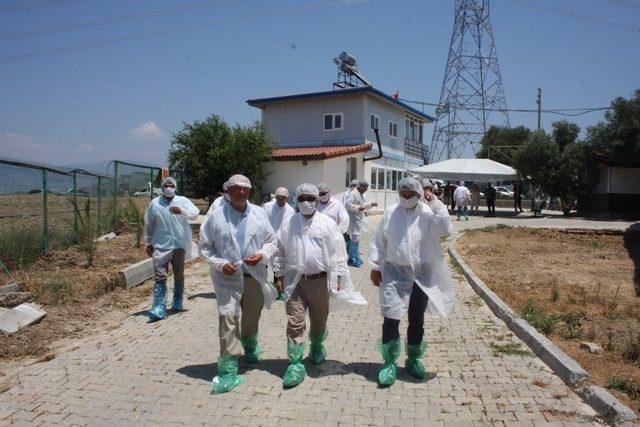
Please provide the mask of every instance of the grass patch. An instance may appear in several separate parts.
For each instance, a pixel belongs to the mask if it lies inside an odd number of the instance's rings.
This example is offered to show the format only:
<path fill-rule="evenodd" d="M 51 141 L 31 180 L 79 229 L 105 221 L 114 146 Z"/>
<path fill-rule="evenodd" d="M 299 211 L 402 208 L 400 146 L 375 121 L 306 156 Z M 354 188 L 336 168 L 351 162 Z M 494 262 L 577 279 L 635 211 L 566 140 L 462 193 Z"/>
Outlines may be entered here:
<path fill-rule="evenodd" d="M 540 332 L 547 335 L 554 330 L 559 320 L 559 318 L 555 315 L 548 313 L 546 309 L 538 306 L 530 299 L 529 299 L 523 308 L 521 314 L 524 320 L 525 320 Z"/>
<path fill-rule="evenodd" d="M 490 346 L 494 352 L 493 356 L 508 355 L 533 356 L 531 352 L 522 348 L 520 344 L 516 343 L 499 344 L 495 343 L 491 343 Z"/>
<path fill-rule="evenodd" d="M 457 273 L 461 275 L 465 274 L 464 273 L 464 271 L 462 267 L 456 258 L 452 256 L 451 258 L 450 256 L 450 263 L 453 270 Z"/>
<path fill-rule="evenodd" d="M 44 242 L 44 238 L 42 228 L 27 228 L 25 229 L 15 229 L 4 231 L 0 234 L 0 252 L 3 261 L 10 270 L 17 270 L 28 266 L 34 263 L 40 256 L 43 252 Z M 76 236 L 72 229 L 52 229 L 49 235 L 49 250 L 62 250 L 67 248 L 76 243 Z"/>
<path fill-rule="evenodd" d="M 483 304 L 482 299 L 478 296 L 477 295 L 465 300 L 464 303 L 465 305 L 470 306 L 477 307 L 481 307 Z"/>
<path fill-rule="evenodd" d="M 625 379 L 614 375 L 608 379 L 606 386 L 610 389 L 618 390 L 626 394 L 633 399 L 638 399 L 640 396 L 640 383 L 636 382 L 631 379 Z"/>

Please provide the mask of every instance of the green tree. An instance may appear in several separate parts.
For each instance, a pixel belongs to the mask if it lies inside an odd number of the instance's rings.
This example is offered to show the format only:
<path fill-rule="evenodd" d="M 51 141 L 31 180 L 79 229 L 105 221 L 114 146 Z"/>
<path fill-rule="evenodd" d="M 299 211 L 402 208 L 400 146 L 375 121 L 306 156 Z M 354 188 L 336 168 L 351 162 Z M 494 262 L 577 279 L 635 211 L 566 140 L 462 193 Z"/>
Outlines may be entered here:
<path fill-rule="evenodd" d="M 481 146 L 480 150 L 476 153 L 476 158 L 488 158 L 510 166 L 515 166 L 515 155 L 519 148 L 509 147 L 505 146 L 521 146 L 527 141 L 531 132 L 528 128 L 521 126 L 510 128 L 491 126 L 487 131 L 480 142 Z"/>
<path fill-rule="evenodd" d="M 180 176 L 183 180 L 185 191 L 193 197 L 204 198 L 211 202 L 217 192 L 221 191 L 223 183 L 233 174 L 240 173 L 248 177 L 254 185 L 253 189 L 254 195 L 259 195 L 261 182 L 264 178 L 264 163 L 270 160 L 273 145 L 264 127 L 258 122 L 246 127 L 238 125 L 231 127 L 219 116 L 213 115 L 203 121 L 196 121 L 191 124 L 185 122 L 182 130 L 174 134 L 169 153 L 169 161 L 171 169 L 179 171 Z"/>
<path fill-rule="evenodd" d="M 608 165 L 620 167 L 640 167 L 640 89 L 629 99 L 618 97 L 611 104 L 612 110 L 605 113 L 605 121 L 587 129 L 587 139 L 593 146 L 601 160 Z"/>
<path fill-rule="evenodd" d="M 515 154 L 515 166 L 520 176 L 529 180 L 534 186 L 539 188 L 543 191 L 548 192 L 554 181 L 553 175 L 557 173 L 557 167 L 559 155 L 559 149 L 557 145 L 552 142 L 548 134 L 543 130 L 539 131 L 531 132 L 527 140 L 519 150 Z"/>
<path fill-rule="evenodd" d="M 553 142 L 559 146 L 561 152 L 568 146 L 572 144 L 576 143 L 580 132 L 580 127 L 576 124 L 564 120 L 558 121 L 552 124 L 553 129 L 551 138 Z"/>

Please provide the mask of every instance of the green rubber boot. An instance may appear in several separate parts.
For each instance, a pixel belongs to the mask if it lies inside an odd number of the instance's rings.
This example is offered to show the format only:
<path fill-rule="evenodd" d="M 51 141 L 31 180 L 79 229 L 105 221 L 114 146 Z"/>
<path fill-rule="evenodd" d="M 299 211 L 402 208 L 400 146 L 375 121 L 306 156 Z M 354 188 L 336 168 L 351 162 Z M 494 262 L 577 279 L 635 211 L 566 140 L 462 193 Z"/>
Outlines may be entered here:
<path fill-rule="evenodd" d="M 400 340 L 396 339 L 385 344 L 379 342 L 378 349 L 383 357 L 384 363 L 378 374 L 378 383 L 382 386 L 390 386 L 395 382 L 397 375 L 397 364 L 396 362 L 400 354 Z"/>
<path fill-rule="evenodd" d="M 283 377 L 283 386 L 287 388 L 292 388 L 302 383 L 306 375 L 306 370 L 302 360 L 304 352 L 304 344 L 297 345 L 292 343 L 288 343 L 287 348 L 287 356 L 288 354 L 289 365 Z"/>
<path fill-rule="evenodd" d="M 251 364 L 258 363 L 260 360 L 260 348 L 258 342 L 258 338 L 257 334 L 253 336 L 245 337 L 241 338 L 242 345 L 244 349 L 244 361 Z"/>
<path fill-rule="evenodd" d="M 425 379 L 425 368 L 421 360 L 423 357 L 427 346 L 426 342 L 422 342 L 418 344 L 411 345 L 407 343 L 406 348 L 407 358 L 405 362 L 405 368 L 408 373 L 413 377 L 417 379 Z"/>
<path fill-rule="evenodd" d="M 238 375 L 238 357 L 227 357 L 221 356 L 218 363 L 218 375 L 213 379 L 211 384 L 212 388 L 212 394 L 217 394 L 229 392 L 239 385 L 243 383 L 244 379 L 242 375 Z"/>
<path fill-rule="evenodd" d="M 309 334 L 310 343 L 310 350 L 309 359 L 313 365 L 318 365 L 324 363 L 326 359 L 327 351 L 324 342 L 328 336 L 326 331 L 321 335 Z"/>

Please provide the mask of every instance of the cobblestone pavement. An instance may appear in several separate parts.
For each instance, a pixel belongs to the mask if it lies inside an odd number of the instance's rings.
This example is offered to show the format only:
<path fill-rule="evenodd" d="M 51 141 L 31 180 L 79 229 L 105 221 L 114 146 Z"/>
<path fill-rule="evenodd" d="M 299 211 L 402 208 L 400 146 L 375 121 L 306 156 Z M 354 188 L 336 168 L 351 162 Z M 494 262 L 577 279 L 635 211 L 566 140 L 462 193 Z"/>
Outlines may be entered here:
<path fill-rule="evenodd" d="M 368 269 L 353 269 L 355 285 L 371 303 L 368 307 L 331 315 L 329 322 L 328 361 L 319 367 L 307 366 L 308 377 L 299 387 L 283 391 L 280 378 L 286 368 L 285 316 L 282 301 L 263 313 L 260 338 L 264 360 L 258 365 L 241 365 L 245 383 L 226 395 L 210 395 L 210 382 L 217 370 L 218 343 L 216 303 L 206 264 L 200 262 L 187 268 L 187 311 L 173 315 L 161 322 L 148 324 L 141 305 L 119 328 L 102 332 L 82 341 L 52 360 L 23 368 L 15 378 L 14 386 L 0 395 L 0 424 L 56 425 L 209 424 L 274 425 L 335 424 L 396 425 L 505 424 L 534 425 L 550 423 L 558 425 L 599 424 L 594 412 L 518 340 L 460 278 L 456 279 L 457 304 L 454 313 L 445 320 L 428 316 L 426 334 L 429 344 L 426 357 L 427 380 L 415 381 L 401 369 L 396 384 L 388 389 L 377 388 L 376 379 L 381 359 L 375 349 L 381 325 L 376 289 L 368 283 Z M 374 226 L 379 219 L 373 217 L 370 226 Z"/>

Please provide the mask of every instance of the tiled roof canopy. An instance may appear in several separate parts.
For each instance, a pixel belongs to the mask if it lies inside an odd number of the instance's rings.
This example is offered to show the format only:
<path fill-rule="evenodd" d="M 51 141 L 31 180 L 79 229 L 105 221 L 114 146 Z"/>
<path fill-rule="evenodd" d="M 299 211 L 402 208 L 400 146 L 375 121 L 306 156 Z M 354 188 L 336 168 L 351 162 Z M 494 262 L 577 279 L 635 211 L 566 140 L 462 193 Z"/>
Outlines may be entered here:
<path fill-rule="evenodd" d="M 365 152 L 371 149 L 372 145 L 371 143 L 367 143 L 353 146 L 336 146 L 314 147 L 280 148 L 274 149 L 272 153 L 272 159 L 277 161 L 296 160 L 321 160 L 344 156 L 350 154 Z"/>

